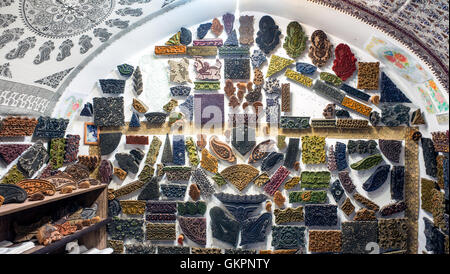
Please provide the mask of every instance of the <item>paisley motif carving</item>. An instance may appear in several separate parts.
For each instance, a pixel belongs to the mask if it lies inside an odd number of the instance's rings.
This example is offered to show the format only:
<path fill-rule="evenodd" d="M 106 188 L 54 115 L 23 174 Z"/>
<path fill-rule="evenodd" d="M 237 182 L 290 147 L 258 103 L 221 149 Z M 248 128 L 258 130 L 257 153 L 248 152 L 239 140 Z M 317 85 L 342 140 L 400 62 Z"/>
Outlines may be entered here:
<path fill-rule="evenodd" d="M 56 193 L 56 189 L 55 186 L 48 181 L 47 180 L 33 179 L 27 179 L 17 183 L 16 185 L 22 188 L 27 192 L 28 196 L 30 196 L 38 192 L 40 192 L 48 196 L 52 196 Z"/>
<path fill-rule="evenodd" d="M 47 40 L 39 49 L 39 53 L 35 58 L 33 62 L 33 63 L 37 65 L 49 60 L 50 58 L 50 53 L 55 49 L 54 42 L 51 40 Z"/>
<path fill-rule="evenodd" d="M 275 141 L 274 141 L 270 139 L 260 143 L 253 149 L 251 153 L 248 161 L 249 163 L 253 163 L 257 161 L 262 160 L 271 150 L 275 144 Z"/>
<path fill-rule="evenodd" d="M 116 27 L 120 29 L 124 29 L 128 27 L 129 25 L 129 20 L 125 21 L 118 18 L 114 19 L 112 19 L 105 21 L 105 24 L 110 27 Z"/>
<path fill-rule="evenodd" d="M 230 146 L 223 142 L 219 140 L 217 136 L 212 136 L 210 139 L 210 148 L 212 152 L 214 152 L 219 159 L 227 161 L 231 163 L 233 163 L 236 159 L 236 157 Z"/>

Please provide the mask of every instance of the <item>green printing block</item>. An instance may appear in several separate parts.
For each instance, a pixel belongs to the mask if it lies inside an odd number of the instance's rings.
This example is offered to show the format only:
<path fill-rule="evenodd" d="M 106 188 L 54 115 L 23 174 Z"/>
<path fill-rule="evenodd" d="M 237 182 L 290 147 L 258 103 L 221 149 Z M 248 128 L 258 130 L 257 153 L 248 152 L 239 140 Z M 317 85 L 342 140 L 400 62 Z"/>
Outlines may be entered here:
<path fill-rule="evenodd" d="M 381 154 L 376 154 L 367 157 L 357 162 L 350 165 L 351 168 L 357 170 L 365 170 L 370 169 L 376 166 L 382 162 L 383 160 Z"/>
<path fill-rule="evenodd" d="M 303 171 L 301 174 L 301 187 L 304 188 L 314 188 L 312 189 L 328 188 L 329 186 L 329 182 L 331 178 L 331 176 L 330 172 L 326 171 L 313 172 L 307 171 Z"/>
<path fill-rule="evenodd" d="M 283 129 L 303 129 L 308 128 L 310 127 L 309 123 L 310 117 L 301 117 L 285 116 L 281 116 L 279 124 L 279 127 Z"/>
<path fill-rule="evenodd" d="M 312 88 L 315 92 L 335 102 L 340 104 L 343 100 L 345 98 L 345 94 L 342 92 L 336 87 L 325 82 L 320 80 L 316 80 L 313 85 Z"/>
<path fill-rule="evenodd" d="M 320 79 L 334 85 L 334 86 L 338 86 L 338 87 L 342 84 L 342 80 L 338 77 L 335 75 L 331 73 L 325 72 L 321 72 L 320 75 Z"/>
<path fill-rule="evenodd" d="M 220 82 L 201 81 L 200 81 L 196 81 L 195 83 L 194 81 L 194 89 L 199 90 L 219 90 L 220 88 Z"/>
<path fill-rule="evenodd" d="M 221 46 L 223 47 L 219 47 L 219 56 L 222 57 L 246 57 L 250 55 L 249 47 L 245 47 L 225 46 Z"/>
<path fill-rule="evenodd" d="M 327 198 L 327 193 L 328 192 L 320 190 L 322 191 L 298 191 L 290 192 L 289 195 L 289 203 L 303 203 L 307 204 L 320 203 L 325 203 Z"/>

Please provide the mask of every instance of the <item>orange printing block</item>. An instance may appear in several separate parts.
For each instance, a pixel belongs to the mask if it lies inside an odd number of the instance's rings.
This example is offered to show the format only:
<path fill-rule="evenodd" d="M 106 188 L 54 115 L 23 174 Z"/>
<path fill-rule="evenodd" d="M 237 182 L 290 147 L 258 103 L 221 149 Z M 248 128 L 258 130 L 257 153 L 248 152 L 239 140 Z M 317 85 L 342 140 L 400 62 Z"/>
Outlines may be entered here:
<path fill-rule="evenodd" d="M 132 144 L 147 145 L 149 144 L 149 140 L 148 136 L 143 136 L 131 135 L 127 135 L 126 138 L 126 144 Z"/>
<path fill-rule="evenodd" d="M 55 186 L 48 181 L 47 180 L 33 179 L 28 179 L 18 182 L 16 185 L 22 188 L 27 192 L 28 196 L 30 196 L 35 193 L 40 192 L 41 192 L 45 195 L 50 196 L 54 195 L 56 193 L 56 189 Z"/>
<path fill-rule="evenodd" d="M 369 117 L 372 110 L 372 108 L 367 106 L 352 99 L 348 97 L 344 97 L 344 98 L 341 103 L 342 106 L 346 107 L 355 111 L 365 116 Z"/>
<path fill-rule="evenodd" d="M 181 55 L 186 54 L 186 46 L 182 45 L 176 45 L 172 46 L 155 46 L 155 54 L 158 55 Z"/>
<path fill-rule="evenodd" d="M 0 122 L 0 136 L 8 137 L 25 136 L 31 136 L 34 131 L 38 121 L 34 118 L 20 117 L 7 117 Z"/>

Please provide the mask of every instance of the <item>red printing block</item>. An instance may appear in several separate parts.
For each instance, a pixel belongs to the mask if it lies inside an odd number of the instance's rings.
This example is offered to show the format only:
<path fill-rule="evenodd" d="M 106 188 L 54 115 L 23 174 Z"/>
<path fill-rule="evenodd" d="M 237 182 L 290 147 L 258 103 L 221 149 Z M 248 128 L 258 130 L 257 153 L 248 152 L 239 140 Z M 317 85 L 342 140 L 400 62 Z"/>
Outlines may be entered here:
<path fill-rule="evenodd" d="M 131 135 L 127 135 L 126 138 L 126 144 L 132 144 L 147 145 L 149 144 L 149 140 L 148 136 L 141 136 Z"/>

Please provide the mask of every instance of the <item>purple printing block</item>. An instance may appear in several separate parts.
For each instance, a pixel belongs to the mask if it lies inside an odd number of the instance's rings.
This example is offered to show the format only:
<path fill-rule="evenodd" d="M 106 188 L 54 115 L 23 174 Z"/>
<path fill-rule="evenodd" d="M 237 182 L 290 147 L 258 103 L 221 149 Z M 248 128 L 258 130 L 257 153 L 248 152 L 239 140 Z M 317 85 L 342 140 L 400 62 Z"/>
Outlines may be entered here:
<path fill-rule="evenodd" d="M 290 173 L 290 171 L 284 167 L 280 166 L 272 177 L 271 177 L 269 181 L 264 187 L 265 192 L 273 196 L 276 191 Z"/>

